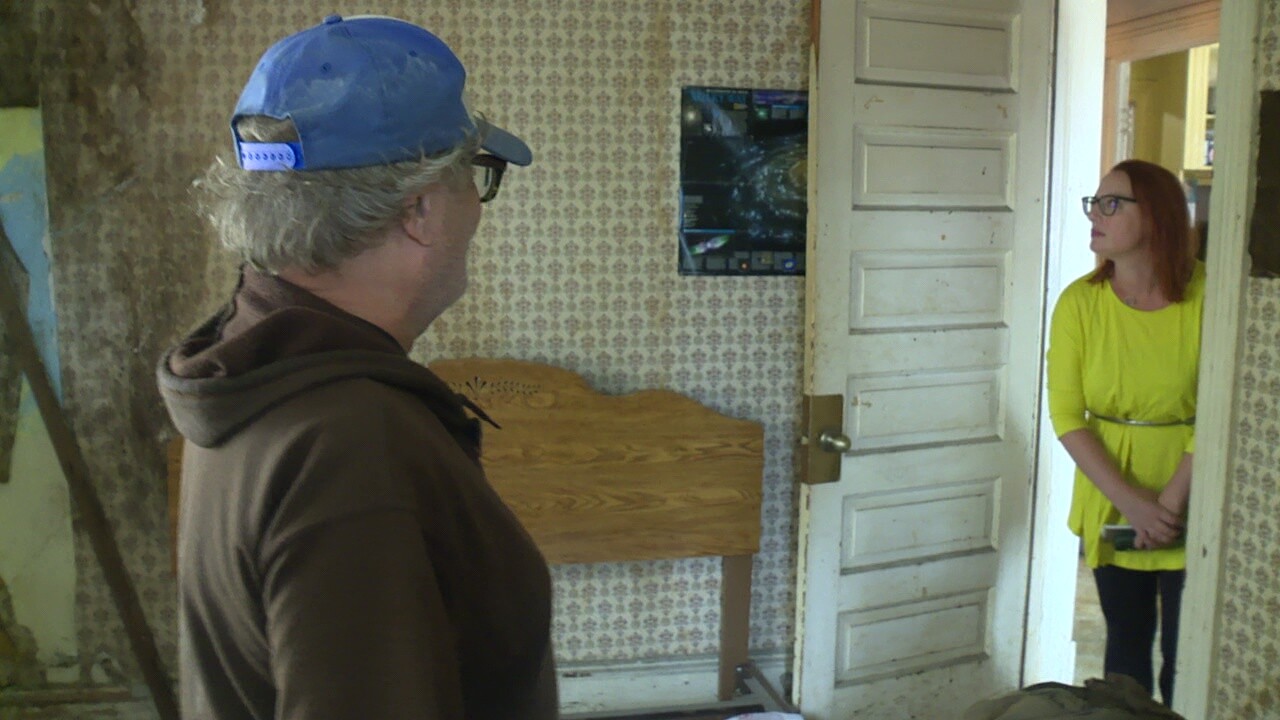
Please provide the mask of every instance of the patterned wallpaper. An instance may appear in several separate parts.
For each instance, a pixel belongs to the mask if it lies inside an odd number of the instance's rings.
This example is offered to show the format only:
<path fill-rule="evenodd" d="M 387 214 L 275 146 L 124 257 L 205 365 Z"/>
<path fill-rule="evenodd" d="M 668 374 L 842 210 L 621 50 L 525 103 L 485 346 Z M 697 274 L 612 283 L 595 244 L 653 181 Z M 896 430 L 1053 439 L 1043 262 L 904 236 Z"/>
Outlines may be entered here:
<path fill-rule="evenodd" d="M 799 278 L 685 278 L 675 275 L 679 88 L 684 84 L 802 88 L 807 80 L 808 0 L 652 0 L 369 0 L 359 10 L 419 21 L 452 44 L 470 70 L 471 105 L 523 136 L 535 150 L 535 165 L 510 172 L 473 245 L 470 293 L 413 350 L 417 358 L 504 356 L 543 361 L 578 371 L 606 392 L 668 387 L 734 416 L 762 421 L 766 428 L 763 547 L 755 562 L 751 644 L 759 651 L 788 649 L 791 640 L 795 567 L 792 441 L 799 425 L 803 280 Z M 50 152 L 53 240 L 60 308 L 64 309 L 67 400 L 165 658 L 174 657 L 173 586 L 169 573 L 161 445 L 170 434 L 150 374 L 161 349 L 223 298 L 233 275 L 233 262 L 210 247 L 189 209 L 185 189 L 215 153 L 227 150 L 225 119 L 258 54 L 278 37 L 321 20 L 333 3 L 305 2 L 95 0 L 95 23 L 79 23 L 68 13 L 46 15 L 49 53 L 42 59 L 50 137 L 77 138 Z M 564 663 L 710 654 L 717 648 L 719 565 L 714 560 L 561 567 L 555 571 L 558 650 Z M 111 657 L 129 672 L 129 651 L 92 554 L 81 538 L 80 637 L 85 663 Z"/>
<path fill-rule="evenodd" d="M 1280 718 L 1280 582 L 1276 581 L 1280 560 L 1280 405 L 1280 280 L 1249 278 L 1244 347 L 1240 362 L 1239 416 L 1234 476 L 1228 499 L 1224 583 L 1219 657 L 1211 706 L 1215 718 Z M 1280 90 L 1280 0 L 1263 0 L 1260 56 L 1261 90 Z"/>
<path fill-rule="evenodd" d="M 1280 280 L 1255 278 L 1249 279 L 1244 351 L 1240 363 L 1241 376 L 1235 474 L 1230 493 L 1227 528 L 1223 534 L 1226 547 L 1219 666 L 1215 675 L 1214 712 L 1218 718 L 1276 717 L 1280 712 L 1280 586 L 1277 582 L 1277 570 L 1280 566 L 1280 437 L 1280 309 Z"/>

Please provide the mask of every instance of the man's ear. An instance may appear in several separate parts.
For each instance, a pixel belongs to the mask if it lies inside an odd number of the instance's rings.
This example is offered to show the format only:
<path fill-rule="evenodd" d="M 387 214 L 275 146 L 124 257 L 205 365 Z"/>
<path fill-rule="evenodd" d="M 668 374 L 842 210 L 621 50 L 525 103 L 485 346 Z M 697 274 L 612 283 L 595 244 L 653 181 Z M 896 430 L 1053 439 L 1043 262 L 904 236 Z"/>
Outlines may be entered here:
<path fill-rule="evenodd" d="M 415 242 L 425 247 L 429 247 L 433 242 L 433 235 L 429 229 L 434 219 L 434 195 L 427 190 L 414 196 L 407 207 L 402 223 L 402 228 L 407 236 Z"/>

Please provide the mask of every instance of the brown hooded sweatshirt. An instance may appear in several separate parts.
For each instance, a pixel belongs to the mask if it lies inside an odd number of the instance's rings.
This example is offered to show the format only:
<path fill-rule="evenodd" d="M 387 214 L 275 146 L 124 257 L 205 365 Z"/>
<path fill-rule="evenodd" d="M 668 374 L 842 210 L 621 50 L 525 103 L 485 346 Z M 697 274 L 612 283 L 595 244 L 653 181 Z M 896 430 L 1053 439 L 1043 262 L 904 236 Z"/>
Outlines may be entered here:
<path fill-rule="evenodd" d="M 557 693 L 550 638 L 551 592 L 547 566 L 526 532 L 488 484 L 479 463 L 479 424 L 465 409 L 476 410 L 427 369 L 411 360 L 389 334 L 278 278 L 247 270 L 231 303 L 168 353 L 157 371 L 161 393 L 186 443 L 182 478 L 179 553 L 180 684 L 184 719 L 543 720 L 557 717 Z"/>

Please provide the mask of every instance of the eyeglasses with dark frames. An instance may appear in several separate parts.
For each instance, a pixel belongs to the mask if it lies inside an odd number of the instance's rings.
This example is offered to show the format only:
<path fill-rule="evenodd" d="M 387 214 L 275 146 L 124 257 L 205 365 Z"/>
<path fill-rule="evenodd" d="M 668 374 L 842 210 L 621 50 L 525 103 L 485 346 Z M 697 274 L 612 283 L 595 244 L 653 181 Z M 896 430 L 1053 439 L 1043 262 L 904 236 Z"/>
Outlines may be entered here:
<path fill-rule="evenodd" d="M 479 154 L 472 158 L 473 178 L 480 202 L 485 203 L 493 199 L 497 195 L 502 178 L 507 167 L 507 161 L 495 156 L 487 154 Z"/>
<path fill-rule="evenodd" d="M 1138 203 L 1137 199 L 1132 197 L 1110 194 L 1099 196 L 1086 196 L 1082 198 L 1082 204 L 1083 210 L 1086 216 L 1090 215 L 1095 205 L 1102 216 L 1111 216 L 1115 214 L 1119 208 L 1122 202 L 1127 202 Z"/>

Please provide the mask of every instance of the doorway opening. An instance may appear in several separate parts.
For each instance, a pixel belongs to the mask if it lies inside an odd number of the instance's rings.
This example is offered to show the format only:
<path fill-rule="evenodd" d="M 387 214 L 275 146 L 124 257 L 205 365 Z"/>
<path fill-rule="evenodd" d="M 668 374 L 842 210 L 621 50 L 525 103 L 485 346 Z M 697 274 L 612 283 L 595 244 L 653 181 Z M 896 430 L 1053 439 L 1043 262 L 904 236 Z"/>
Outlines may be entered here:
<path fill-rule="evenodd" d="M 1200 257 L 1204 261 L 1207 246 L 1209 207 L 1212 194 L 1216 113 L 1219 18 L 1220 0 L 1108 0 L 1102 141 L 1099 177 L 1121 160 L 1135 158 L 1157 163 L 1183 180 L 1187 193 L 1189 208 L 1201 240 Z M 1106 631 L 1092 574 L 1081 559 L 1078 564 L 1072 635 L 1076 645 L 1075 682 L 1102 676 Z M 1158 635 L 1153 648 L 1160 648 Z"/>

